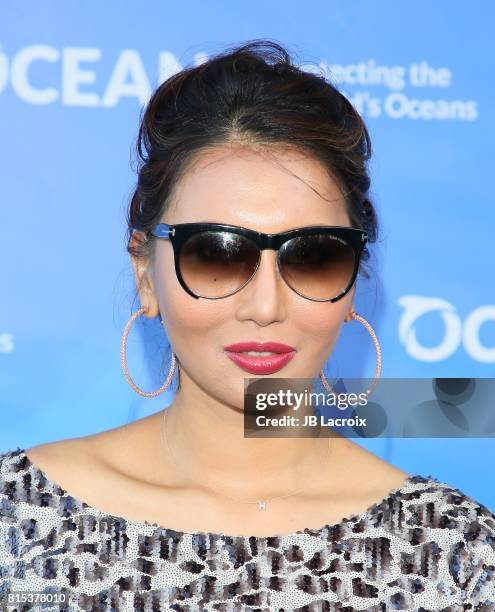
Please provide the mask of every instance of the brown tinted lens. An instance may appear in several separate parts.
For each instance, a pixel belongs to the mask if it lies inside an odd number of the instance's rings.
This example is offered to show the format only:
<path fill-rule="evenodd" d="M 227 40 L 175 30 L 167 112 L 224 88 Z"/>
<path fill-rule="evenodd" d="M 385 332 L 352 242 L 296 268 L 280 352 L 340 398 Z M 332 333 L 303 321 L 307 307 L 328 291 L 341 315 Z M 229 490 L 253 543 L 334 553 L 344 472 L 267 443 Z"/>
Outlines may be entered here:
<path fill-rule="evenodd" d="M 192 236 L 182 246 L 179 264 L 182 276 L 187 286 L 196 294 L 202 297 L 216 298 L 230 295 L 243 286 L 251 277 L 255 271 L 259 258 L 259 251 L 256 245 L 248 239 L 235 233 L 205 231 Z"/>
<path fill-rule="evenodd" d="M 352 278 L 355 265 L 355 256 L 353 248 L 342 238 L 326 234 L 315 234 L 292 239 L 284 244 L 280 252 L 280 271 L 289 286 L 305 297 L 317 300 L 331 299 L 337 297 L 347 289 Z"/>

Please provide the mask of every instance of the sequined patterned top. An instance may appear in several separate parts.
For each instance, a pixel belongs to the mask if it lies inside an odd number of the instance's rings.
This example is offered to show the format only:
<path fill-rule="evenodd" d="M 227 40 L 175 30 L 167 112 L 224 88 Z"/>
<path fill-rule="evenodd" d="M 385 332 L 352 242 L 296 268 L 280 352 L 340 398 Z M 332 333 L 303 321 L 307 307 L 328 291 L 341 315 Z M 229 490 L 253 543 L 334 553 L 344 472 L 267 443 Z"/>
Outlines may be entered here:
<path fill-rule="evenodd" d="M 371 612 L 391 610 L 495 610 L 495 515 L 480 503 L 430 476 L 409 475 L 403 485 L 362 513 L 316 529 L 306 528 L 287 535 L 275 535 L 270 537 L 231 535 L 204 532 L 188 533 L 146 522 L 139 522 L 105 513 L 70 495 L 31 462 L 23 450 L 19 448 L 0 454 L 0 601 L 28 592 L 40 602 L 41 592 L 57 604 L 17 604 L 7 610 L 163 611 L 289 611 L 311 612 L 365 610 Z"/>

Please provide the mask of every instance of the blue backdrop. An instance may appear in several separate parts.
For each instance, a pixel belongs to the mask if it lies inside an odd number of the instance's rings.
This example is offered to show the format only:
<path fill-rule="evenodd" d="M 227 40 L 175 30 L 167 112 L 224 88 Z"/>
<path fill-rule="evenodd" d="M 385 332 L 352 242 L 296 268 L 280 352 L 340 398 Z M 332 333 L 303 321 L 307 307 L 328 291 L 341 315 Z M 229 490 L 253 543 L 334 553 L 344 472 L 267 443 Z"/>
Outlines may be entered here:
<path fill-rule="evenodd" d="M 165 407 L 172 397 L 141 398 L 127 385 L 119 365 L 120 336 L 132 309 L 133 273 L 125 248 L 125 212 L 135 177 L 130 163 L 141 110 L 154 87 L 174 72 L 243 40 L 266 37 L 282 42 L 305 69 L 321 71 L 339 85 L 366 120 L 373 141 L 372 194 L 383 226 L 374 262 L 377 275 L 371 282 L 360 282 L 355 306 L 373 324 L 383 350 L 383 377 L 495 377 L 495 297 L 493 241 L 495 221 L 492 183 L 493 89 L 494 58 L 492 38 L 495 4 L 478 1 L 397 2 L 251 1 L 248 10 L 243 3 L 190 1 L 186 4 L 157 2 L 25 2 L 0 4 L 1 237 L 0 366 L 0 451 L 105 430 Z M 430 474 L 459 488 L 495 509 L 495 491 L 492 484 L 494 439 L 380 440 L 365 442 L 370 449 L 409 472 Z M 136 325 L 128 345 L 128 364 L 134 378 L 143 389 L 158 389 L 169 367 L 160 356 L 167 343 L 158 324 Z M 356 322 L 345 327 L 327 369 L 330 374 L 371 376 L 375 364 L 371 340 Z"/>

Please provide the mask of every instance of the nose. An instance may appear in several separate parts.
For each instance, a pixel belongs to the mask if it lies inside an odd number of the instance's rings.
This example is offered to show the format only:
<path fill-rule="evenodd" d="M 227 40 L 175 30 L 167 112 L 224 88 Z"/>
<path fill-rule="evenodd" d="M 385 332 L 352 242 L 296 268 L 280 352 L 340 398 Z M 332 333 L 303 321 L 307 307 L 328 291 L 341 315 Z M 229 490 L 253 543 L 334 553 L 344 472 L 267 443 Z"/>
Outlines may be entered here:
<path fill-rule="evenodd" d="M 251 319 L 263 326 L 283 319 L 285 315 L 284 293 L 286 288 L 278 267 L 276 251 L 267 249 L 262 252 L 257 271 L 248 284 L 237 294 L 239 302 L 238 301 L 237 317 L 241 320 Z"/>

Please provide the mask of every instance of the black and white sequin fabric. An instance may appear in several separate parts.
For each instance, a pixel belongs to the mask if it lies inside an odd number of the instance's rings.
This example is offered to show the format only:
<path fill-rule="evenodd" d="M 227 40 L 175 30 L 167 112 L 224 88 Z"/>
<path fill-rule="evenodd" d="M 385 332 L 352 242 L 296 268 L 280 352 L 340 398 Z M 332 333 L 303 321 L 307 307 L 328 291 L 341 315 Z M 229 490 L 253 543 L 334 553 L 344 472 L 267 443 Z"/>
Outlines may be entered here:
<path fill-rule="evenodd" d="M 290 611 L 311 612 L 365 610 L 371 612 L 394 610 L 430 611 L 495 610 L 495 516 L 487 508 L 453 488 L 430 477 L 411 475 L 401 487 L 360 515 L 317 529 L 304 529 L 289 535 L 268 537 L 230 536 L 212 533 L 186 533 L 144 522 L 138 522 L 104 513 L 67 493 L 32 463 L 20 448 L 0 454 L 0 604 L 11 591 L 41 591 L 64 594 L 67 604 L 43 607 L 16 605 L 8 610 L 164 611 L 173 610 L 184 612 Z"/>

